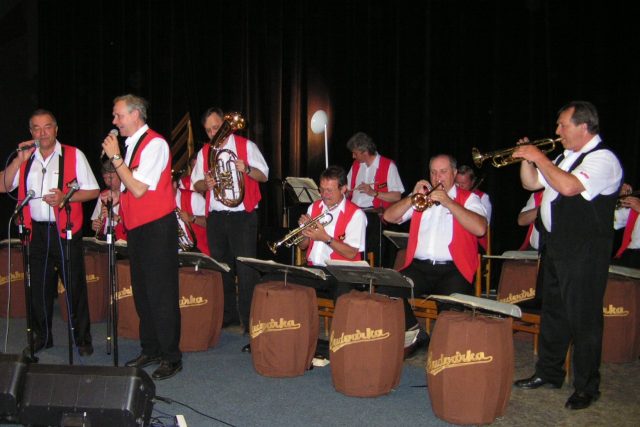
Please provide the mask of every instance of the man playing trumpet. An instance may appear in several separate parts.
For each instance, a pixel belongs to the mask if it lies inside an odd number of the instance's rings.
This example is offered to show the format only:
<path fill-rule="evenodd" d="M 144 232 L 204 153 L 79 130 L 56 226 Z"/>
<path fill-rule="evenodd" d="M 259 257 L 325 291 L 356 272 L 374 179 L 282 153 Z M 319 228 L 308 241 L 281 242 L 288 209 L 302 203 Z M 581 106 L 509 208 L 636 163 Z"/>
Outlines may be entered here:
<path fill-rule="evenodd" d="M 596 108 L 590 102 L 574 101 L 561 108 L 558 114 L 556 134 L 562 138 L 563 153 L 552 161 L 536 147 L 521 140 L 512 157 L 526 160 L 521 163 L 520 176 L 524 188 L 531 191 L 544 189 L 539 212 L 543 226 L 540 231 L 540 247 L 541 261 L 539 273 L 542 277 L 543 289 L 539 356 L 533 376 L 515 382 L 516 387 L 534 389 L 545 385 L 560 388 L 565 376 L 563 366 L 569 345 L 573 343 L 574 392 L 564 405 L 570 409 L 585 409 L 599 398 L 600 366 L 602 347 L 603 317 L 602 308 L 612 247 L 614 209 L 622 179 L 622 168 L 615 154 L 603 144 L 599 134 L 599 120 Z"/>
<path fill-rule="evenodd" d="M 126 232 L 122 223 L 121 218 L 118 214 L 119 210 L 119 200 L 121 181 L 116 172 L 109 158 L 103 162 L 101 170 L 103 179 L 107 188 L 101 192 L 91 217 L 92 222 L 91 227 L 95 234 L 96 238 L 105 237 L 109 223 L 109 213 L 107 209 L 108 204 L 111 203 L 113 224 L 116 240 L 126 240 Z"/>
<path fill-rule="evenodd" d="M 454 185 L 457 172 L 457 162 L 451 155 L 441 154 L 431 158 L 429 165 L 430 181 L 422 180 L 417 182 L 412 193 L 428 194 L 428 208 L 421 212 L 414 209 L 411 196 L 403 198 L 385 211 L 384 220 L 393 223 L 402 223 L 411 220 L 408 244 L 404 263 L 401 269 L 402 273 L 414 282 L 414 295 L 432 294 L 449 295 L 453 293 L 472 294 L 473 290 L 472 283 L 478 260 L 478 237 L 485 235 L 487 228 L 486 211 L 477 195 Z M 419 330 L 419 325 L 407 301 L 410 296 L 409 290 L 402 288 L 389 288 L 388 292 L 382 288 L 380 292 L 405 298 L 405 329 L 413 332 L 415 338 Z"/>

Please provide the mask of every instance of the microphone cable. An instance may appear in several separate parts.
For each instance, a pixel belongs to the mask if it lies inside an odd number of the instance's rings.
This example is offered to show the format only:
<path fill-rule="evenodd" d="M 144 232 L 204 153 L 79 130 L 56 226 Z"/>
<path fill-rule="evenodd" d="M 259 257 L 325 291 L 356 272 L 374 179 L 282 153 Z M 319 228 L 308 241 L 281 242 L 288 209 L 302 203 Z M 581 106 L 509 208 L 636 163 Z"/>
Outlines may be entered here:
<path fill-rule="evenodd" d="M 197 414 L 227 426 L 236 427 L 232 424 L 226 422 L 222 420 L 209 415 L 202 412 L 184 403 L 170 398 L 159 396 L 154 396 L 156 397 L 152 400 L 157 403 L 158 401 L 163 402 L 169 404 L 175 403 L 189 409 Z M 166 414 L 159 410 L 154 409 L 163 414 L 163 415 L 167 415 L 171 416 L 170 414 Z"/>

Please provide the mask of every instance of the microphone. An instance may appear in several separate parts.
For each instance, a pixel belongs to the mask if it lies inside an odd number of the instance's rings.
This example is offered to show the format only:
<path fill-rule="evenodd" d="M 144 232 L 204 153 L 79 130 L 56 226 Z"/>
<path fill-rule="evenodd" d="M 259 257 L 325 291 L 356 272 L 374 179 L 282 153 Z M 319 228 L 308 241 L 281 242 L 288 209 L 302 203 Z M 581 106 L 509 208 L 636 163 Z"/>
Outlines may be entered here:
<path fill-rule="evenodd" d="M 115 135 L 113 136 L 118 137 L 119 133 L 118 129 L 111 129 L 109 133 L 111 135 Z M 104 148 L 101 152 L 100 158 L 104 157 L 105 153 Z"/>
<path fill-rule="evenodd" d="M 15 209 L 13 213 L 13 216 L 17 215 L 27 204 L 29 201 L 35 197 L 35 192 L 32 188 L 27 192 L 26 196 Z"/>
<path fill-rule="evenodd" d="M 59 208 L 62 209 L 68 203 L 70 199 L 76 191 L 78 191 L 80 188 L 77 182 L 68 185 L 69 189 L 70 187 L 70 191 L 66 194 L 61 202 L 60 201 Z"/>
<path fill-rule="evenodd" d="M 37 138 L 32 144 L 24 145 L 26 146 L 18 147 L 15 152 L 19 152 L 26 151 L 32 148 L 39 148 L 40 146 L 40 142 Z"/>

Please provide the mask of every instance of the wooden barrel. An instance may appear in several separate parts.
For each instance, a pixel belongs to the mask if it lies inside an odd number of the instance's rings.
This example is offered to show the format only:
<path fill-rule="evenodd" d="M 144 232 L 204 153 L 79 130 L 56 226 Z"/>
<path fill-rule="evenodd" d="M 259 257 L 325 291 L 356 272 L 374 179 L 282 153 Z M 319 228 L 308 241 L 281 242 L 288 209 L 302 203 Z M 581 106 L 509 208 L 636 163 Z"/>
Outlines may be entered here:
<path fill-rule="evenodd" d="M 192 267 L 184 267 L 179 269 L 181 326 L 180 350 L 184 352 L 205 351 L 210 347 L 217 345 L 221 331 L 224 305 L 222 279 L 221 273 L 217 271 L 201 269 L 197 271 Z"/>
<path fill-rule="evenodd" d="M 182 267 L 179 271 L 181 330 L 179 349 L 184 352 L 205 351 L 209 348 L 217 345 L 220 337 L 224 302 L 223 298 L 222 279 L 220 272 L 203 269 L 197 271 L 192 267 Z M 128 260 L 117 261 L 118 281 L 118 336 L 133 339 L 139 339 L 139 318 L 136 310 L 131 287 L 130 268 Z"/>
<path fill-rule="evenodd" d="M 610 275 L 608 281 L 603 304 L 604 323 L 602 349 L 602 361 L 609 363 L 626 363 L 634 361 L 640 356 L 640 281 L 617 275 Z"/>
<path fill-rule="evenodd" d="M 4 243 L 0 248 L 0 306 L 4 315 L 9 295 L 9 281 L 11 286 L 10 293 L 10 306 L 9 317 L 16 318 L 22 318 L 26 317 L 26 310 L 25 299 L 23 257 L 21 246 L 12 245 L 10 249 L 11 266 L 8 265 L 9 253 L 9 249 Z"/>
<path fill-rule="evenodd" d="M 429 396 L 434 415 L 448 422 L 458 424 L 488 424 L 504 414 L 509 400 L 512 386 L 514 369 L 514 356 L 511 318 L 496 318 L 464 312 L 443 311 L 439 315 L 433 331 L 427 356 L 426 369 Z"/>
<path fill-rule="evenodd" d="M 330 335 L 330 363 L 334 388 L 345 395 L 360 397 L 373 397 L 386 394 L 399 385 L 403 363 L 404 331 L 404 310 L 402 301 L 383 295 L 354 291 L 339 297 L 336 304 Z"/>
<path fill-rule="evenodd" d="M 85 270 L 90 320 L 91 323 L 100 322 L 106 320 L 109 307 L 109 292 L 108 269 L 108 254 L 104 252 L 91 251 L 85 249 L 84 254 Z M 58 287 L 58 299 L 60 306 L 62 319 L 66 322 L 67 318 L 66 292 L 60 281 Z"/>
<path fill-rule="evenodd" d="M 291 377 L 303 375 L 305 371 L 309 369 L 316 349 L 319 331 L 319 320 L 316 294 L 313 288 L 288 283 L 285 287 L 284 282 L 276 281 L 259 284 L 255 287 L 251 307 L 250 318 L 251 352 L 254 369 L 261 375 L 271 377 Z"/>

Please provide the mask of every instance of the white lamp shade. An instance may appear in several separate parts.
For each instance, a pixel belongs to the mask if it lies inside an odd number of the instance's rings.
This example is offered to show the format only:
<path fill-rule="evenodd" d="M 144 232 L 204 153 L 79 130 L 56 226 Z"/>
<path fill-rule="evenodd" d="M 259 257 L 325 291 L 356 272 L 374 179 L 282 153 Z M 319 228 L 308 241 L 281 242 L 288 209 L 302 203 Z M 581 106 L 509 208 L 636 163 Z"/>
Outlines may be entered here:
<path fill-rule="evenodd" d="M 311 129 L 315 134 L 319 134 L 325 132 L 325 126 L 327 125 L 328 121 L 326 112 L 322 110 L 317 110 L 313 115 L 310 123 Z"/>

